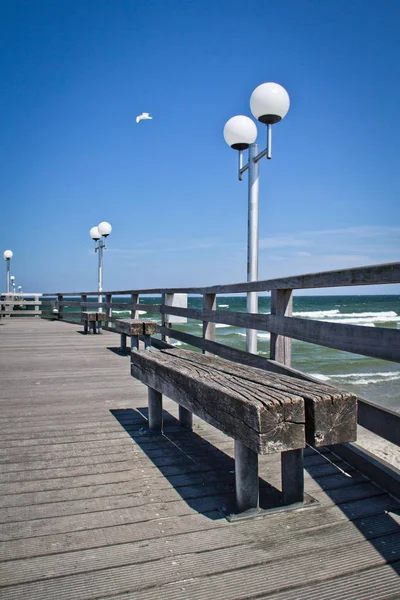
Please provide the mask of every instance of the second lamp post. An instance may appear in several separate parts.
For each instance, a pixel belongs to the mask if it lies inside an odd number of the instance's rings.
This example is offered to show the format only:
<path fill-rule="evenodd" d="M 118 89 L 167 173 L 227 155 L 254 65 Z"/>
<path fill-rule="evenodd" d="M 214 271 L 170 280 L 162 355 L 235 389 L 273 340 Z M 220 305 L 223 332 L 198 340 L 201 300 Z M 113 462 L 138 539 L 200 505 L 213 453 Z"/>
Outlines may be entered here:
<path fill-rule="evenodd" d="M 102 222 L 97 226 L 90 228 L 90 236 L 95 242 L 95 252 L 98 252 L 98 297 L 99 311 L 101 311 L 102 305 L 103 277 L 103 251 L 106 247 L 106 239 L 112 230 L 112 226 L 107 222 Z"/>
<path fill-rule="evenodd" d="M 259 146 L 255 142 L 257 135 L 257 126 L 249 117 L 242 115 L 235 116 L 228 120 L 224 128 L 224 138 L 228 145 L 239 152 L 239 165 L 238 172 L 239 180 L 242 180 L 243 173 L 248 169 L 248 242 L 247 265 L 247 282 L 258 281 L 258 239 L 259 173 L 258 163 L 265 155 L 269 160 L 272 155 L 272 125 L 283 119 L 289 110 L 290 100 L 287 91 L 277 83 L 268 82 L 260 85 L 253 91 L 250 100 L 250 107 L 253 114 L 259 121 L 267 126 L 267 144 L 265 149 L 259 153 Z M 257 354 L 257 331 L 249 328 L 246 333 L 246 350 L 251 353 Z M 258 313 L 258 292 L 247 292 L 247 312 L 252 313 Z M 243 165 L 243 152 L 245 148 L 249 150 L 247 164 Z"/>

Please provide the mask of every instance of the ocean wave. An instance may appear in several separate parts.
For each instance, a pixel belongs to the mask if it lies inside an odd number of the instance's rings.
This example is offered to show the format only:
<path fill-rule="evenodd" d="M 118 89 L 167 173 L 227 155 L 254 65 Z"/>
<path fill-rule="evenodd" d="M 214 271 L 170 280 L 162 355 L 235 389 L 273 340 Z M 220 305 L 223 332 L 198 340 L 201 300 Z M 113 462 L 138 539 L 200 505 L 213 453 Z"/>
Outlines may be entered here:
<path fill-rule="evenodd" d="M 400 320 L 400 316 L 394 311 L 365 312 L 341 313 L 338 309 L 332 310 L 309 311 L 299 312 L 294 312 L 292 317 L 305 317 L 317 319 L 322 318 L 342 319 L 345 318 L 367 318 L 372 320 L 383 319 L 389 321 L 395 321 Z"/>
<path fill-rule="evenodd" d="M 326 322 L 374 327 L 378 324 L 396 323 L 400 324 L 400 316 L 394 311 L 367 312 L 353 313 L 342 313 L 338 310 L 336 310 L 293 312 L 293 317 L 308 318 L 320 320 Z"/>
<path fill-rule="evenodd" d="M 335 309 L 331 310 L 309 311 L 297 312 L 293 312 L 293 317 L 301 317 L 318 319 L 323 318 L 330 317 L 341 316 L 341 314 L 339 310 Z"/>
<path fill-rule="evenodd" d="M 268 332 L 257 332 L 257 337 L 261 339 L 270 339 L 270 335 L 272 335 Z M 236 334 L 242 337 L 246 337 L 246 333 L 244 332 L 235 332 Z"/>
<path fill-rule="evenodd" d="M 215 323 L 215 328 L 224 328 L 231 327 L 231 326 L 226 324 L 220 323 Z M 200 327 L 203 327 L 203 324 L 201 323 L 196 324 Z"/>
<path fill-rule="evenodd" d="M 371 319 L 358 318 L 360 319 L 353 318 L 355 319 L 342 319 L 333 321 L 330 319 L 321 319 L 322 322 L 336 323 L 357 325 L 371 327 L 375 327 L 376 322 L 369 320 Z"/>
<path fill-rule="evenodd" d="M 112 314 L 115 315 L 122 314 L 126 314 L 130 315 L 130 310 L 112 310 Z M 144 311 L 138 310 L 137 313 L 138 315 L 142 314 L 146 314 L 147 312 L 148 311 Z"/>
<path fill-rule="evenodd" d="M 225 308 L 229 307 L 229 304 L 218 304 L 218 307 L 222 307 Z"/>
<path fill-rule="evenodd" d="M 316 373 L 310 373 L 309 375 L 326 382 L 329 381 L 337 383 L 360 385 L 365 385 L 390 382 L 400 380 L 400 371 L 382 372 L 359 373 L 337 374 L 331 375 L 329 376 Z"/>

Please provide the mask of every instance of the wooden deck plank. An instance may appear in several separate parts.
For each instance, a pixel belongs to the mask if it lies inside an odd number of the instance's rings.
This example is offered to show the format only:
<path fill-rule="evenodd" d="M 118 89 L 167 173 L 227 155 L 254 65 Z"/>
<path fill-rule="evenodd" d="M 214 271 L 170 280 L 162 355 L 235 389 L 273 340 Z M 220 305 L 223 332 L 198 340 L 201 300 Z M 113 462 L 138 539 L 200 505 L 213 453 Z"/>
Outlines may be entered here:
<path fill-rule="evenodd" d="M 400 515 L 399 503 L 324 449 L 317 455 L 309 448 L 305 453 L 305 489 L 320 501 L 320 506 L 311 510 L 277 515 L 256 521 L 228 524 L 217 508 L 233 499 L 233 443 L 226 436 L 195 418 L 193 434 L 176 428 L 177 406 L 166 399 L 166 435 L 146 434 L 147 390 L 129 375 L 129 358 L 107 349 L 118 347 L 118 336 L 108 333 L 97 336 L 82 336 L 79 326 L 33 319 L 9 319 L 0 328 L 0 362 L 4 375 L 0 389 L 0 587 L 2 597 L 8 600 L 88 599 L 105 597 L 141 599 L 247 598 L 252 595 L 279 600 L 343 600 L 366 600 L 366 589 L 382 600 L 400 596 L 399 579 Z M 278 487 L 280 470 L 278 454 L 260 459 L 260 477 Z M 352 593 L 342 595 L 348 584 Z"/>

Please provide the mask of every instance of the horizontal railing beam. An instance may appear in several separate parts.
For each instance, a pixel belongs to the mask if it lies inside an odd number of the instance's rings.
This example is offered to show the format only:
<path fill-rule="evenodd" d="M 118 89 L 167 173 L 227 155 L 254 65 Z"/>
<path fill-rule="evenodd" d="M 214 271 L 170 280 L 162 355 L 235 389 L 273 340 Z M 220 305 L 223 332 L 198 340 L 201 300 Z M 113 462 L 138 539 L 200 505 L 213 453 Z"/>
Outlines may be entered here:
<path fill-rule="evenodd" d="M 268 314 L 264 315 L 223 311 L 217 311 L 161 306 L 161 312 L 205 321 L 216 322 L 243 328 L 270 332 L 309 343 L 371 357 L 400 362 L 400 330 L 380 327 L 368 327 L 336 323 L 323 322 L 314 320 L 272 315 Z"/>
<path fill-rule="evenodd" d="M 164 293 L 185 293 L 199 295 L 208 293 L 213 294 L 231 294 L 252 291 L 262 292 L 277 289 L 311 289 L 370 285 L 393 284 L 400 283 L 400 262 L 361 267 L 313 273 L 286 277 L 277 279 L 200 287 L 170 288 L 153 288 L 134 290 L 109 290 L 102 292 L 117 295 L 134 294 L 155 295 L 160 295 Z M 98 291 L 90 292 L 62 292 L 63 296 L 80 296 L 84 294 L 98 296 Z M 42 294 L 46 296 L 57 296 L 61 292 Z"/>

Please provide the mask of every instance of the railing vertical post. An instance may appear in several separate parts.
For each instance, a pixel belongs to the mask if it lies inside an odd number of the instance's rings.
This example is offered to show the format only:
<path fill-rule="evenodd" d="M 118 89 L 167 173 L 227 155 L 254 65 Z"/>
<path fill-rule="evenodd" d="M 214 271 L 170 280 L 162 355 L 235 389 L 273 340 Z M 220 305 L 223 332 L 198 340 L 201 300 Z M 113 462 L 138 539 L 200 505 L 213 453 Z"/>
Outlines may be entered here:
<path fill-rule="evenodd" d="M 284 336 L 272 333 L 271 332 L 270 351 L 270 359 L 281 363 L 290 367 L 292 360 L 292 339 Z M 271 291 L 271 314 L 273 315 L 290 317 L 292 315 L 293 299 L 293 294 L 291 289 L 279 289 Z"/>
<path fill-rule="evenodd" d="M 64 305 L 60 303 L 63 302 L 63 298 L 64 298 L 63 294 L 59 294 L 57 295 L 58 309 L 58 316 L 59 320 L 62 320 L 64 317 Z"/>
<path fill-rule="evenodd" d="M 111 305 L 112 301 L 112 294 L 106 294 L 106 301 L 105 320 L 105 325 L 106 327 L 110 327 L 110 319 L 112 316 L 112 307 L 107 305 Z"/>
<path fill-rule="evenodd" d="M 169 319 L 169 315 L 164 313 L 162 313 L 162 326 L 165 327 L 170 327 Z M 167 306 L 167 294 L 163 293 L 165 294 L 162 294 L 162 307 Z M 164 334 L 162 334 L 162 340 L 166 342 L 167 343 L 171 343 L 171 339 L 168 335 Z"/>
<path fill-rule="evenodd" d="M 87 294 L 81 294 L 81 308 L 80 306 L 81 312 L 81 323 L 83 323 L 83 312 L 87 311 L 87 305 L 86 307 L 87 299 Z M 85 328 L 86 330 L 86 326 L 85 324 Z M 84 332 L 87 333 L 87 331 Z"/>
<path fill-rule="evenodd" d="M 138 304 L 139 302 L 139 294 L 133 293 L 131 295 L 131 304 Z M 132 308 L 131 311 L 131 319 L 136 319 L 137 317 L 137 310 L 134 308 Z"/>
<path fill-rule="evenodd" d="M 43 311 L 39 310 L 39 306 L 41 306 L 41 302 L 39 300 L 39 294 L 38 294 L 34 296 L 34 301 L 35 303 L 34 308 L 35 318 L 39 318 L 41 316 L 42 312 Z"/>
<path fill-rule="evenodd" d="M 282 490 L 285 504 L 291 504 L 304 501 L 304 480 L 303 457 L 303 449 L 297 449 L 281 453 L 281 464 Z M 292 362 L 292 339 L 284 336 L 271 333 L 270 352 L 270 358 L 286 366 L 290 367 Z M 291 289 L 277 289 L 271 291 L 271 314 L 279 316 L 283 316 L 290 317 L 292 314 L 293 300 L 293 294 Z"/>
<path fill-rule="evenodd" d="M 205 340 L 216 341 L 216 330 L 215 323 L 210 322 L 206 321 L 203 321 L 203 339 Z M 216 294 L 203 294 L 203 308 L 206 310 L 216 310 Z M 203 353 L 207 355 L 212 354 L 208 352 L 203 349 Z"/>

